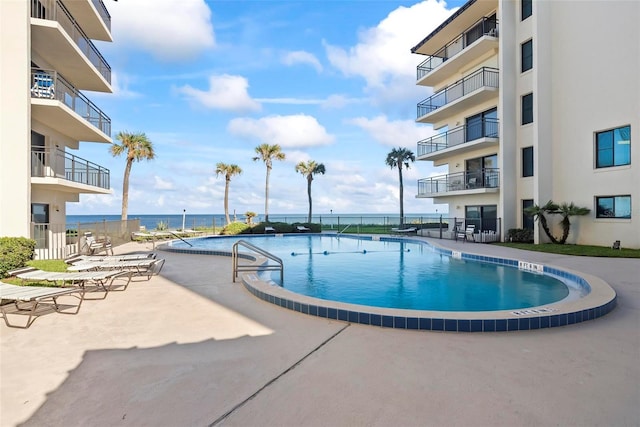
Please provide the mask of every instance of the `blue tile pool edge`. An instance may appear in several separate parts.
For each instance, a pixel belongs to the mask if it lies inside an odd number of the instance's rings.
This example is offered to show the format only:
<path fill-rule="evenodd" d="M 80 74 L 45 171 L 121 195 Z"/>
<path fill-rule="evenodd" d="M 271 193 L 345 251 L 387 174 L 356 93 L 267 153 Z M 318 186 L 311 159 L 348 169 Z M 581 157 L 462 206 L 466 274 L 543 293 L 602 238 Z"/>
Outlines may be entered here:
<path fill-rule="evenodd" d="M 604 299 L 594 306 L 579 307 L 575 310 L 561 310 L 557 308 L 547 311 L 542 315 L 533 315 L 491 318 L 491 312 L 465 312 L 475 314 L 478 318 L 452 318 L 449 312 L 427 312 L 438 313 L 437 317 L 423 315 L 423 311 L 415 310 L 415 315 L 401 315 L 408 310 L 375 307 L 376 312 L 370 311 L 371 307 L 336 302 L 334 306 L 328 301 L 297 294 L 258 279 L 256 275 L 251 273 L 240 274 L 244 287 L 257 298 L 284 308 L 312 316 L 355 323 L 398 329 L 408 329 L 453 332 L 493 332 L 540 329 L 570 325 L 602 317 L 614 309 L 617 303 L 617 295 L 603 280 L 591 277 L 592 281 L 600 282 L 598 287 L 607 286 L 607 294 Z M 573 281 L 590 294 L 594 289 L 583 275 L 544 265 L 544 272 Z M 512 266 L 518 268 L 518 260 L 459 252 L 461 259 Z M 231 251 L 226 251 L 176 248 L 168 244 L 158 245 L 159 250 L 178 253 L 200 254 L 231 257 Z M 434 251 L 453 257 L 454 250 L 437 247 L 425 241 L 413 240 L 431 247 Z M 406 241 L 406 239 L 380 236 L 380 241 Z M 243 258 L 257 262 L 255 257 L 244 254 L 238 254 Z M 561 302 L 549 306 L 562 308 Z M 533 307 L 528 311 L 543 311 Z M 346 235 L 343 237 L 358 238 L 358 237 Z M 525 310 L 512 310 L 512 312 L 521 312 Z M 364 239 L 371 239 L 370 235 Z"/>

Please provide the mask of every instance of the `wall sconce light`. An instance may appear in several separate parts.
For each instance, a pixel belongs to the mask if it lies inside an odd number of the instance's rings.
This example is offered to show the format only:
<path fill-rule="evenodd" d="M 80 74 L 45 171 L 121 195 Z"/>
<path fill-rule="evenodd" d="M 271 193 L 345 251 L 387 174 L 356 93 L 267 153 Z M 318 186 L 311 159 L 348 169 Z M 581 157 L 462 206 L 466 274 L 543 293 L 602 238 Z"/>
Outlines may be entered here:
<path fill-rule="evenodd" d="M 456 163 L 455 167 L 457 168 L 460 167 L 460 163 Z"/>
<path fill-rule="evenodd" d="M 462 206 L 458 205 L 457 204 L 456 209 L 460 209 L 461 207 Z"/>
<path fill-rule="evenodd" d="M 55 204 L 54 203 L 53 207 L 56 212 L 59 212 L 59 205 Z"/>

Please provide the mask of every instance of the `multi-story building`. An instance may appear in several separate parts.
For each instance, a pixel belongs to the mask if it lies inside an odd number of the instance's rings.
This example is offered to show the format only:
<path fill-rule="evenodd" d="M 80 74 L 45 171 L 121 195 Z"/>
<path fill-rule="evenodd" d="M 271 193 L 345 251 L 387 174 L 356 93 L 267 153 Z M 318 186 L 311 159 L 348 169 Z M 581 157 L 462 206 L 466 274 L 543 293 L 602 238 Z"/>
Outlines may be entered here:
<path fill-rule="evenodd" d="M 640 248 L 640 149 L 632 147 L 640 142 L 640 78 L 640 2 L 617 0 L 593 2 L 518 0 L 470 0 L 411 50 L 427 57 L 417 68 L 417 85 L 433 87 L 434 94 L 418 104 L 417 123 L 431 123 L 438 132 L 435 136 L 418 142 L 417 159 L 448 166 L 448 175 L 420 179 L 417 198 L 433 198 L 435 203 L 448 204 L 450 217 L 463 218 L 477 230 L 494 231 L 504 238 L 507 230 L 514 228 L 532 228 L 537 243 L 546 240 L 537 223 L 522 211 L 529 206 L 568 202 L 591 209 L 587 216 L 572 216 L 569 243 L 608 245 L 619 239 L 625 247 Z M 559 215 L 548 215 L 556 235 L 561 234 Z"/>
<path fill-rule="evenodd" d="M 67 254 L 69 239 L 65 239 L 66 202 L 78 202 L 80 193 L 106 194 L 110 192 L 109 170 L 77 154 L 80 141 L 103 143 L 112 143 L 110 118 L 81 91 L 112 92 L 110 66 L 90 39 L 111 41 L 110 16 L 102 0 L 21 0 L 0 2 L 0 26 L 2 33 L 0 44 L 0 197 L 0 236 L 21 236 L 35 238 L 40 256 L 63 256 Z"/>

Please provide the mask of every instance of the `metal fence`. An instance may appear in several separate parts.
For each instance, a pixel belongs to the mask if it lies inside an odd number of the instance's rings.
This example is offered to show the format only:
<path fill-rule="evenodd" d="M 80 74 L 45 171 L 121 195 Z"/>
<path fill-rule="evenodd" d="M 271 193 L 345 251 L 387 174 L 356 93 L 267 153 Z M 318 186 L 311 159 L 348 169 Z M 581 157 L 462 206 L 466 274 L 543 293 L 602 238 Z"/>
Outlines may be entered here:
<path fill-rule="evenodd" d="M 83 246 L 85 233 L 91 232 L 97 241 L 109 240 L 114 247 L 131 241 L 131 233 L 140 230 L 139 219 L 124 221 L 102 221 L 90 223 L 57 224 L 51 223 L 31 223 L 31 238 L 36 240 L 35 259 L 62 259 L 77 253 L 82 253 L 87 250 Z"/>

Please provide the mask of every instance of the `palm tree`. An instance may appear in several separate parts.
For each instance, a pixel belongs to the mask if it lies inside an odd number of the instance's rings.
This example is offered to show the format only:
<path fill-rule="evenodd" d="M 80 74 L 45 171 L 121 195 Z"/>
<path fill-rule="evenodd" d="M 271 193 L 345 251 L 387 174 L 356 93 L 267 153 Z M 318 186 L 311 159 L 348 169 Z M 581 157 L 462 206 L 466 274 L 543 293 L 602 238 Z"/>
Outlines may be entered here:
<path fill-rule="evenodd" d="M 571 216 L 581 216 L 586 215 L 590 213 L 590 209 L 576 206 L 573 202 L 569 203 L 571 204 L 563 203 L 557 209 L 556 213 L 562 215 L 562 219 L 560 223 L 562 227 L 563 233 L 561 238 L 559 241 L 560 244 L 564 244 L 568 237 L 570 229 L 571 224 L 569 218 Z"/>
<path fill-rule="evenodd" d="M 155 158 L 155 155 L 152 143 L 143 132 L 131 133 L 122 131 L 117 134 L 116 138 L 122 144 L 112 144 L 110 148 L 111 154 L 116 157 L 126 152 L 126 163 L 123 181 L 122 208 L 122 221 L 127 220 L 129 182 L 129 179 L 132 165 L 134 161 L 151 160 Z"/>
<path fill-rule="evenodd" d="M 559 209 L 558 205 L 549 200 L 544 206 L 534 205 L 524 209 L 524 213 L 530 216 L 539 221 L 545 233 L 551 241 L 553 243 L 558 243 L 558 241 L 552 234 L 548 226 L 547 220 L 545 214 L 549 213 L 550 214 L 557 213 L 558 209 Z"/>
<path fill-rule="evenodd" d="M 265 192 L 265 222 L 269 222 L 268 215 L 269 185 L 269 179 L 273 160 L 284 160 L 286 156 L 281 150 L 281 148 L 278 144 L 272 145 L 265 143 L 255 148 L 255 152 L 259 155 L 253 158 L 254 161 L 262 160 L 265 164 L 267 169 L 266 175 Z"/>
<path fill-rule="evenodd" d="M 386 164 L 392 168 L 397 167 L 399 175 L 399 183 L 400 215 L 400 226 L 402 227 L 404 219 L 403 194 L 403 178 L 402 174 L 403 164 L 408 170 L 411 162 L 415 162 L 415 155 L 411 150 L 400 147 L 395 149 L 388 153 L 386 160 Z"/>
<path fill-rule="evenodd" d="M 228 202 L 228 197 L 230 182 L 232 177 L 236 175 L 240 175 L 242 173 L 242 169 L 238 165 L 232 164 L 230 165 L 220 162 L 216 166 L 216 171 L 215 169 L 216 177 L 223 174 L 225 177 L 225 185 L 224 206 L 225 216 L 227 224 L 231 223 L 229 215 Z"/>
<path fill-rule="evenodd" d="M 308 223 L 310 224 L 312 220 L 312 206 L 311 185 L 313 180 L 313 176 L 317 174 L 325 174 L 326 170 L 324 165 L 322 163 L 318 163 L 310 159 L 307 163 L 303 162 L 299 162 L 295 167 L 296 172 L 298 172 L 305 176 L 307 180 L 307 189 L 309 206 Z"/>

